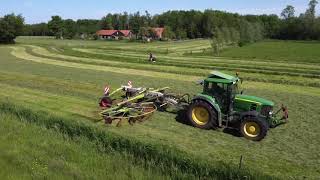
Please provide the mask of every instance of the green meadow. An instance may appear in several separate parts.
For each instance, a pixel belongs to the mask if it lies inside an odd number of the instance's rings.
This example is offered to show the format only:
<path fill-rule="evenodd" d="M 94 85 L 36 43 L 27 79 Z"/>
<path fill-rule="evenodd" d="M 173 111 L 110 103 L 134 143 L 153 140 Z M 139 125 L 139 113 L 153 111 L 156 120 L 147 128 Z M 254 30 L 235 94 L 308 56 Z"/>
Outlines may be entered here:
<path fill-rule="evenodd" d="M 200 40 L 140 43 L 121 41 L 102 41 L 58 40 L 46 38 L 19 37 L 15 45 L 0 45 L 0 117 L 1 151 L 0 166 L 2 170 L 0 176 L 10 178 L 43 178 L 47 177 L 95 179 L 103 177 L 115 177 L 119 179 L 195 179 L 199 178 L 210 179 L 301 179 L 317 179 L 320 175 L 320 140 L 319 125 L 320 113 L 319 109 L 320 95 L 320 55 L 317 49 L 319 42 L 280 41 L 265 41 L 239 48 L 225 49 L 218 58 L 210 55 L 210 40 Z M 231 74 L 238 72 L 244 81 L 243 86 L 245 94 L 253 95 L 272 100 L 279 106 L 283 103 L 289 107 L 289 123 L 270 130 L 266 138 L 260 142 L 253 142 L 220 130 L 200 130 L 181 123 L 176 114 L 157 112 L 148 121 L 131 126 L 126 124 L 119 127 L 105 125 L 99 116 L 98 98 L 102 95 L 104 86 L 108 83 L 113 90 L 131 80 L 134 86 L 153 87 L 157 88 L 169 86 L 172 92 L 182 94 L 186 93 L 195 94 L 201 91 L 201 87 L 196 85 L 195 81 L 203 78 L 213 70 L 218 70 Z M 152 51 L 157 57 L 157 63 L 148 63 L 148 55 Z M 240 169 L 239 162 L 241 155 L 244 158 Z"/>

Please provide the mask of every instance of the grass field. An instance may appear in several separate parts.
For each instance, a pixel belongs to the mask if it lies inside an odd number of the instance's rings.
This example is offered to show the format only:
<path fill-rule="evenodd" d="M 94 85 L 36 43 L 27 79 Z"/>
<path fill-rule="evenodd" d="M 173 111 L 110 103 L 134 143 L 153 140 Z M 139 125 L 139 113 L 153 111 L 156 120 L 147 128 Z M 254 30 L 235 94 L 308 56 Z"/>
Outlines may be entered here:
<path fill-rule="evenodd" d="M 158 42 L 147 44 L 120 42 L 61 40 L 21 37 L 16 45 L 0 46 L 0 109 L 5 120 L 0 122 L 5 128 L 1 133 L 7 137 L 13 132 L 23 131 L 22 134 L 13 133 L 12 141 L 23 141 L 23 137 L 29 137 L 30 144 L 26 143 L 7 148 L 18 152 L 29 148 L 33 158 L 46 152 L 46 147 L 42 151 L 37 145 L 32 152 L 32 145 L 42 141 L 39 136 L 33 138 L 30 132 L 37 131 L 52 142 L 68 144 L 72 150 L 59 148 L 41 160 L 43 166 L 51 163 L 47 159 L 57 158 L 57 154 L 66 154 L 80 150 L 75 155 L 61 161 L 62 169 L 61 177 L 69 177 L 75 174 L 66 174 L 75 171 L 76 176 L 83 177 L 82 168 L 87 167 L 86 160 L 92 163 L 92 168 L 85 170 L 86 177 L 98 178 L 102 176 L 103 168 L 114 168 L 113 160 L 117 160 L 123 171 L 113 170 L 110 175 L 119 174 L 125 179 L 149 177 L 151 173 L 160 178 L 194 178 L 200 176 L 210 178 L 241 178 L 246 175 L 256 179 L 270 178 L 289 179 L 299 179 L 303 178 L 316 179 L 320 176 L 320 134 L 318 134 L 320 113 L 318 103 L 320 99 L 320 63 L 316 48 L 320 43 L 268 41 L 241 48 L 228 49 L 219 57 L 214 58 L 205 53 L 210 46 L 209 40 L 200 40 L 176 42 Z M 174 114 L 158 112 L 147 122 L 131 126 L 125 125 L 119 128 L 105 125 L 99 121 L 97 101 L 105 85 L 110 84 L 114 89 L 130 80 L 137 86 L 155 87 L 170 86 L 173 92 L 194 94 L 201 91 L 201 87 L 195 85 L 194 81 L 202 78 L 215 69 L 234 74 L 239 71 L 244 80 L 245 93 L 263 97 L 272 100 L 278 104 L 285 103 L 289 108 L 290 122 L 268 132 L 267 138 L 257 144 L 221 131 L 203 131 L 177 122 Z M 30 164 L 27 163 L 20 167 L 18 177 L 30 176 L 30 172 L 37 174 L 41 177 L 50 175 L 56 171 L 52 169 L 40 169 L 33 171 Z M 8 156 L 0 159 L 0 165 L 10 164 L 9 168 L 17 165 L 9 162 L 26 161 L 24 156 L 15 157 L 7 151 Z M 152 65 L 147 62 L 149 51 L 157 55 L 158 62 Z M 243 168 L 238 170 L 239 156 L 243 156 Z M 9 178 L 12 171 L 8 168 L 2 176 Z M 4 149 L 11 140 L 2 142 Z M 100 164 L 106 163 L 105 167 L 99 169 Z M 80 156 L 89 152 L 94 155 Z M 21 129 L 13 131 L 16 126 Z M 102 172 L 94 175 L 95 171 Z M 111 154 L 105 150 L 112 150 Z M 120 158 L 123 153 L 125 158 Z M 295 54 L 289 54 L 293 50 Z"/>
<path fill-rule="evenodd" d="M 1 141 L 0 146 L 0 165 L 1 169 L 0 176 L 3 179 L 44 179 L 50 177 L 50 179 L 112 179 L 117 176 L 120 179 L 148 179 L 152 178 L 159 179 L 169 179 L 169 176 L 147 168 L 134 164 L 133 158 L 126 154 L 122 154 L 115 152 L 111 152 L 108 154 L 102 154 L 96 150 L 96 145 L 84 138 L 71 139 L 54 131 L 31 124 L 22 122 L 18 117 L 7 113 L 0 113 L 0 137 Z M 120 163 L 122 166 L 118 167 Z"/>

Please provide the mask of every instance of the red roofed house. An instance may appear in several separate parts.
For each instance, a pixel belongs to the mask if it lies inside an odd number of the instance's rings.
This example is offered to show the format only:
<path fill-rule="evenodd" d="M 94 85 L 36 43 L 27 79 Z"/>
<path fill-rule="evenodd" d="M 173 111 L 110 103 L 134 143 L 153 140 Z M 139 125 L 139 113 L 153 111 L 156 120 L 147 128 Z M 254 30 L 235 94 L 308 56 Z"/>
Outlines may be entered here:
<path fill-rule="evenodd" d="M 124 37 L 130 37 L 131 38 L 133 34 L 131 30 L 119 30 L 119 32 L 123 34 Z"/>
<path fill-rule="evenodd" d="M 153 28 L 151 29 L 155 32 L 156 38 L 157 39 L 162 39 L 163 35 L 165 29 L 163 28 Z"/>
<path fill-rule="evenodd" d="M 133 34 L 131 30 L 100 30 L 95 33 L 101 38 L 99 39 L 119 39 L 120 37 L 129 39 L 132 38 Z"/>

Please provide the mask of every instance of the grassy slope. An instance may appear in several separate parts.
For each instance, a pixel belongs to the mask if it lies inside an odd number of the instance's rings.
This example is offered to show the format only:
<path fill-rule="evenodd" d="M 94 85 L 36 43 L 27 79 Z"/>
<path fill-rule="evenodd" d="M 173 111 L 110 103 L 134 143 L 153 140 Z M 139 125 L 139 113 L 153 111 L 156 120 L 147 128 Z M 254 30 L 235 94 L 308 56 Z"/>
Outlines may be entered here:
<path fill-rule="evenodd" d="M 219 160 L 233 164 L 237 164 L 240 154 L 245 156 L 245 166 L 279 176 L 300 176 L 315 177 L 319 175 L 319 171 L 316 167 L 319 162 L 317 151 L 319 143 L 318 139 L 316 121 L 320 116 L 316 104 L 319 100 L 319 88 L 305 88 L 297 86 L 288 86 L 258 83 L 249 83 L 247 87 L 248 93 L 272 99 L 278 103 L 284 102 L 289 105 L 291 123 L 270 131 L 268 138 L 260 143 L 254 143 L 219 132 L 213 131 L 202 131 L 175 122 L 174 115 L 163 113 L 158 113 L 154 116 L 153 120 L 134 127 L 112 128 L 107 129 L 120 134 L 128 134 L 132 137 L 138 138 L 146 142 L 160 142 L 175 147 L 199 157 L 214 162 Z M 96 99 L 107 80 L 114 87 L 120 83 L 124 83 L 130 78 L 122 74 L 69 68 L 19 61 L 8 54 L 9 50 L 0 48 L 1 54 L 5 54 L 1 60 L 1 76 L 0 83 L 12 85 L 2 85 L 2 95 L 9 96 L 11 100 L 17 99 L 35 107 L 41 106 L 48 110 L 84 116 L 94 120 Z M 147 82 L 145 76 L 137 76 L 129 77 L 138 85 L 152 86 L 156 87 L 169 85 L 179 92 L 193 92 L 200 91 L 200 87 L 195 89 L 193 83 L 176 80 L 168 80 L 161 77 L 149 77 Z M 308 133 L 303 133 L 301 128 L 309 129 Z M 274 87 L 266 92 L 264 88 Z M 237 151 L 230 150 L 237 146 Z M 262 165 L 256 168 L 256 164 Z"/>
<path fill-rule="evenodd" d="M 303 63 L 320 63 L 320 51 L 316 50 L 320 48 L 320 42 L 288 41 L 267 41 L 265 42 L 261 42 L 253 44 L 240 48 L 227 49 L 221 53 L 222 57 L 247 58 L 252 59 L 250 58 L 264 59 L 278 61 L 291 61 Z"/>
<path fill-rule="evenodd" d="M 3 179 L 90 179 L 148 179 L 152 178 L 159 179 L 168 179 L 168 176 L 161 175 L 154 171 L 134 165 L 132 160 L 128 157 L 115 152 L 111 152 L 107 155 L 97 151 L 96 145 L 84 138 L 78 138 L 72 140 L 65 136 L 54 131 L 31 124 L 22 122 L 15 116 L 0 112 L 0 169 L 1 167 L 0 176 Z"/>

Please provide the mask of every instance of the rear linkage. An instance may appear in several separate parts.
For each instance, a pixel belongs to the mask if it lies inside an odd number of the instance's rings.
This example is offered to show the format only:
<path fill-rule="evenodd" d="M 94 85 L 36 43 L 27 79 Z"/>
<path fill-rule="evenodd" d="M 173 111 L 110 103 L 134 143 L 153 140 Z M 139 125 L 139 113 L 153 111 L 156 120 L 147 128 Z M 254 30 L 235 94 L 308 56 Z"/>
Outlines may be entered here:
<path fill-rule="evenodd" d="M 278 126 L 282 124 L 284 124 L 288 122 L 288 108 L 282 104 L 280 109 L 273 114 L 272 113 L 272 117 L 269 122 L 270 123 L 270 127 L 273 128 Z M 277 117 L 282 110 L 282 112 L 283 114 L 281 118 L 279 118 Z"/>

